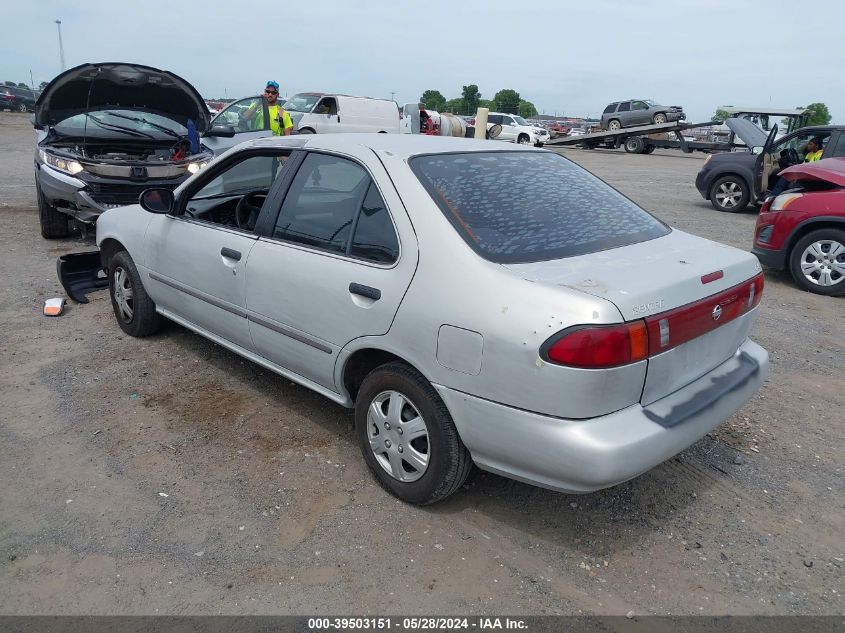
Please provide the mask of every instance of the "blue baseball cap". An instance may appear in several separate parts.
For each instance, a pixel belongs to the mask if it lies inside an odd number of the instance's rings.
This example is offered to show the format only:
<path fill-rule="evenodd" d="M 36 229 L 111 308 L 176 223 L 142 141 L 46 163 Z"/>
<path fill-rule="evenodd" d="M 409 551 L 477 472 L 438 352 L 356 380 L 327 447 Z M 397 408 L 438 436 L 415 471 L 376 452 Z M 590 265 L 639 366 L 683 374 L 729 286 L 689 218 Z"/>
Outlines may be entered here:
<path fill-rule="evenodd" d="M 279 85 L 276 81 L 270 80 L 266 83 L 266 88 L 274 88 L 277 92 L 279 89 Z"/>

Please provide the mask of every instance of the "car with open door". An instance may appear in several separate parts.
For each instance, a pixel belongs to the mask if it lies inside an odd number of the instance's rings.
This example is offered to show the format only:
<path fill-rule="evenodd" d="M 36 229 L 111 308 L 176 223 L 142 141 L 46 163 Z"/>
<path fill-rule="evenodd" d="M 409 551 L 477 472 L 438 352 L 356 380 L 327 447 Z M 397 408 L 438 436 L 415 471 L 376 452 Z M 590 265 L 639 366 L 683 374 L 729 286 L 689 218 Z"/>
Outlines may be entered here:
<path fill-rule="evenodd" d="M 473 466 L 555 490 L 585 493 L 625 481 L 682 451 L 744 405 L 763 383 L 769 366 L 767 352 L 748 338 L 764 288 L 760 264 L 752 254 L 671 229 L 580 166 L 556 153 L 465 138 L 399 134 L 331 134 L 260 139 L 240 145 L 174 190 L 150 188 L 135 205 L 105 212 L 96 226 L 99 252 L 63 257 L 59 266 L 64 286 L 78 298 L 87 264 L 93 289 L 100 267 L 105 270 L 117 325 L 130 336 L 155 333 L 166 317 L 275 372 L 355 411 L 355 433 L 366 462 L 383 487 L 407 502 L 425 504 L 441 500 L 460 488 Z"/>
<path fill-rule="evenodd" d="M 207 106 L 195 88 L 184 79 L 170 72 L 131 63 L 89 63 L 72 68 L 53 79 L 37 100 L 33 120 L 37 133 L 34 167 L 41 233 L 46 239 L 68 236 L 70 219 L 92 226 L 106 209 L 137 203 L 139 194 L 149 187 L 174 188 L 206 165 L 213 155 L 200 143 L 200 134 L 205 131 L 209 117 Z"/>
<path fill-rule="evenodd" d="M 778 139 L 778 126 L 774 124 L 767 135 L 751 121 L 743 118 L 728 118 L 725 123 L 746 145 L 749 151 L 716 153 L 709 155 L 696 177 L 695 185 L 702 197 L 710 201 L 716 210 L 728 212 L 742 212 L 751 204 L 761 204 L 766 193 L 775 184 L 780 170 L 803 161 L 807 142 L 814 138 L 820 139 L 824 150 L 823 157 L 845 156 L 845 143 L 839 142 L 845 132 L 845 126 L 813 126 L 802 128 Z"/>
<path fill-rule="evenodd" d="M 845 158 L 839 157 L 791 166 L 780 173 L 789 183 L 788 189 L 776 197 L 767 199 L 761 209 L 757 220 L 752 251 L 765 266 L 780 270 L 788 270 L 799 287 L 813 293 L 832 296 L 845 296 Z"/>

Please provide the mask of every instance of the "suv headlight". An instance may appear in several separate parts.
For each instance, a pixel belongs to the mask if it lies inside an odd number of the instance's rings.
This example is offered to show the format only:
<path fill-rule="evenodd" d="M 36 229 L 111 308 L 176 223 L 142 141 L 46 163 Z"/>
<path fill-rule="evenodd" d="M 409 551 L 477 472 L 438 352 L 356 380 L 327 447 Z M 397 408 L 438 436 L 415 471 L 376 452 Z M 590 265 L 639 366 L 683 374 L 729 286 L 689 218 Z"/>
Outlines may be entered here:
<path fill-rule="evenodd" d="M 768 210 L 774 212 L 784 210 L 794 201 L 803 197 L 803 194 L 799 193 L 788 193 L 777 196 L 773 201 Z"/>
<path fill-rule="evenodd" d="M 199 162 L 195 162 L 189 163 L 186 167 L 187 171 L 191 174 L 195 174 L 196 173 L 207 165 L 207 161 L 203 161 Z"/>
<path fill-rule="evenodd" d="M 71 175 L 75 175 L 84 170 L 84 167 L 77 161 L 56 156 L 40 148 L 39 154 L 43 162 L 58 170 Z"/>

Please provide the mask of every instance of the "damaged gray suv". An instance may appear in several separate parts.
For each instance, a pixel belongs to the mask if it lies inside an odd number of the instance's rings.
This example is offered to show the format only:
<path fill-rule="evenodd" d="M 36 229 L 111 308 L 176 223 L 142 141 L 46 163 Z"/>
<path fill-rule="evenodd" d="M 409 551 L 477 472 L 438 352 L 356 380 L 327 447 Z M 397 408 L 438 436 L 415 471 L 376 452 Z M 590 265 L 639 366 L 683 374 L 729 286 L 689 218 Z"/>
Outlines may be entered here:
<path fill-rule="evenodd" d="M 36 103 L 33 123 L 38 133 L 35 161 L 35 177 L 41 232 L 44 238 L 60 238 L 68 235 L 70 218 L 92 226 L 101 213 L 113 207 L 137 203 L 140 192 L 151 187 L 173 189 L 204 166 L 213 156 L 199 141 L 208 124 L 209 113 L 205 102 L 193 86 L 173 73 L 141 65 L 125 63 L 83 64 L 60 74 L 46 87 Z"/>

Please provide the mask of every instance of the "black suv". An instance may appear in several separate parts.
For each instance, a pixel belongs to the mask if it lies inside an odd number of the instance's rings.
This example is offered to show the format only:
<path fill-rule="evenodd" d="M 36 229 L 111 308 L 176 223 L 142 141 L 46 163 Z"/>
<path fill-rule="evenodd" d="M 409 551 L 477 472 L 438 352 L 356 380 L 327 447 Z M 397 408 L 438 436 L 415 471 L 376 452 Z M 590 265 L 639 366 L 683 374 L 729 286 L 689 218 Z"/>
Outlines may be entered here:
<path fill-rule="evenodd" d="M 776 124 L 768 135 L 750 121 L 742 118 L 729 118 L 725 122 L 735 136 L 741 139 L 751 151 L 744 152 L 728 152 L 710 155 L 697 175 L 695 184 L 702 197 L 709 200 L 718 211 L 741 212 L 751 203 L 759 203 L 766 193 L 776 182 L 778 171 L 791 165 L 803 162 L 807 143 L 811 139 L 819 139 L 823 149 L 823 158 L 845 156 L 845 126 L 815 126 L 805 127 L 776 140 L 777 128 Z"/>
<path fill-rule="evenodd" d="M 34 93 L 30 89 L 7 85 L 2 85 L 0 88 L 0 110 L 5 109 L 21 112 L 30 112 L 34 111 L 36 98 Z"/>

